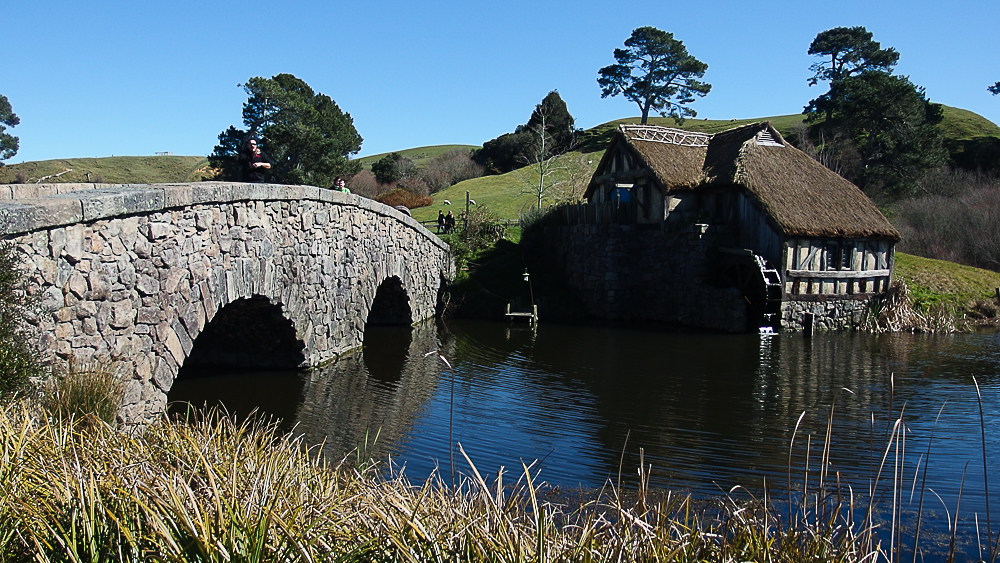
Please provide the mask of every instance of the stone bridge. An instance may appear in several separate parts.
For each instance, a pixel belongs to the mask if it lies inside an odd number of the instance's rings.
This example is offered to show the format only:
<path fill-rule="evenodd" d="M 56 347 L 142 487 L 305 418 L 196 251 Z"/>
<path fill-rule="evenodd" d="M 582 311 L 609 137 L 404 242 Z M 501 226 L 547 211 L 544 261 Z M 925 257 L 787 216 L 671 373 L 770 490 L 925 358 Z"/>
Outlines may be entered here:
<path fill-rule="evenodd" d="M 411 324 L 434 316 L 443 282 L 455 273 L 448 246 L 410 217 L 390 207 L 359 196 L 305 186 L 229 183 L 133 185 L 64 184 L 0 186 L 0 227 L 6 239 L 12 240 L 24 257 L 32 292 L 37 292 L 43 309 L 35 320 L 41 348 L 51 362 L 64 365 L 104 358 L 116 359 L 128 380 L 119 417 L 128 423 L 148 421 L 164 409 L 166 397 L 181 365 L 227 365 L 271 367 L 316 366 L 362 344 L 367 324 Z"/>

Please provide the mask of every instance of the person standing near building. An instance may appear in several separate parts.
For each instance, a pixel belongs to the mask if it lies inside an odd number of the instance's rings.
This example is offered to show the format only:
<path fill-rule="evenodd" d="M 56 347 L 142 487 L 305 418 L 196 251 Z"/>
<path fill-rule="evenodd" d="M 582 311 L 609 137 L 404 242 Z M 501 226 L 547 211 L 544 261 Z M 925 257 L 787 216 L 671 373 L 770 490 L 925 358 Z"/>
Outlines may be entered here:
<path fill-rule="evenodd" d="M 267 156 L 260 150 L 257 139 L 251 137 L 246 142 L 239 158 L 242 172 L 242 180 L 248 182 L 262 183 L 265 178 L 265 171 L 271 169 L 271 163 Z"/>
<path fill-rule="evenodd" d="M 437 220 L 437 232 L 441 234 L 445 227 L 445 217 L 442 210 L 439 210 L 439 214 Z"/>

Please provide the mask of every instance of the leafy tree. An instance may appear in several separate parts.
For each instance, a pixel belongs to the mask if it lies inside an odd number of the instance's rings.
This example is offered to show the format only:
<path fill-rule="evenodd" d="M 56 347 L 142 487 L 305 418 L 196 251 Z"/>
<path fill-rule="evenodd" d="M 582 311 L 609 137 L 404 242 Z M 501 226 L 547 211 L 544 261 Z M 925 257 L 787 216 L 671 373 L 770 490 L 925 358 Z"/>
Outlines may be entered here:
<path fill-rule="evenodd" d="M 350 114 L 344 113 L 330 97 L 313 91 L 304 81 L 290 74 L 278 74 L 271 78 L 253 77 L 241 86 L 249 97 L 243 106 L 243 122 L 246 129 L 231 127 L 219 135 L 219 141 L 210 158 L 214 165 L 221 168 L 227 177 L 236 178 L 238 155 L 244 141 L 250 136 L 258 138 L 272 161 L 271 176 L 275 182 L 328 186 L 337 175 L 352 175 L 361 169 L 360 163 L 350 160 L 349 155 L 359 152 L 363 140 L 354 127 Z"/>
<path fill-rule="evenodd" d="M 869 71 L 842 81 L 843 100 L 834 114 L 831 126 L 843 128 L 856 143 L 861 156 L 862 170 L 860 181 L 867 192 L 880 191 L 891 197 L 913 194 L 926 171 L 943 165 L 948 155 L 943 145 L 943 134 L 937 126 L 943 115 L 942 105 L 932 103 L 927 99 L 923 88 L 916 87 L 907 77 L 895 76 L 879 71 Z"/>
<path fill-rule="evenodd" d="M 413 161 L 396 152 L 392 152 L 372 164 L 371 170 L 378 182 L 382 184 L 389 184 L 412 176 L 416 171 L 416 166 Z"/>
<path fill-rule="evenodd" d="M 996 95 L 1000 94 L 1000 81 L 999 81 L 994 84 L 994 85 L 987 88 L 993 95 Z"/>
<path fill-rule="evenodd" d="M 19 118 L 13 113 L 12 107 L 6 96 L 0 95 L 0 161 L 6 160 L 13 157 L 17 153 L 19 146 L 19 138 L 11 135 L 5 132 L 7 127 L 16 127 L 20 122 Z"/>
<path fill-rule="evenodd" d="M 575 120 L 569 112 L 566 104 L 557 91 L 553 89 L 535 108 L 526 124 L 517 128 L 514 133 L 530 132 L 541 125 L 551 138 L 552 142 L 551 151 L 560 153 L 569 150 L 574 144 L 577 131 L 575 127 Z"/>
<path fill-rule="evenodd" d="M 844 100 L 843 81 L 868 71 L 881 71 L 891 73 L 899 58 L 899 54 L 894 48 L 882 49 L 880 43 L 873 40 L 873 34 L 861 26 L 851 28 L 839 27 L 820 32 L 812 42 L 807 54 L 829 58 L 810 65 L 810 69 L 815 75 L 809 79 L 809 86 L 817 85 L 820 81 L 830 82 L 830 88 L 828 92 L 810 101 L 805 111 L 814 120 L 822 115 L 830 119 L 839 104 Z"/>
<path fill-rule="evenodd" d="M 525 165 L 527 153 L 537 153 L 537 131 L 540 126 L 546 131 L 547 141 L 545 149 L 546 154 L 559 154 L 568 150 L 574 145 L 578 131 L 575 127 L 575 121 L 558 92 L 554 89 L 535 107 L 527 123 L 516 127 L 514 133 L 507 133 L 484 144 L 482 149 L 475 151 L 473 157 L 475 161 L 483 166 L 489 171 L 497 174 L 509 172 Z"/>
<path fill-rule="evenodd" d="M 516 169 L 519 165 L 518 158 L 529 142 L 529 135 L 523 131 L 513 133 L 506 133 L 483 144 L 483 147 L 475 152 L 475 161 L 485 167 L 489 173 L 500 174 Z"/>
<path fill-rule="evenodd" d="M 559 158 L 572 144 L 572 136 L 568 146 L 562 147 L 557 139 L 556 134 L 562 133 L 565 126 L 557 104 L 546 104 L 547 98 L 537 105 L 529 124 L 519 129 L 519 134 L 524 135 L 525 143 L 518 158 L 523 167 L 516 172 L 525 186 L 521 193 L 528 193 L 536 196 L 536 207 L 541 208 L 543 199 L 554 196 L 564 182 L 560 171 L 565 169 Z"/>
<path fill-rule="evenodd" d="M 681 41 L 674 39 L 672 33 L 662 31 L 653 27 L 641 27 L 634 30 L 624 44 L 627 49 L 615 49 L 614 54 L 617 63 L 600 69 L 598 82 L 602 89 L 602 98 L 621 94 L 638 105 L 641 111 L 641 123 L 646 124 L 650 108 L 665 116 L 670 116 L 680 121 L 697 115 L 696 111 L 684 105 L 694 101 L 696 96 L 704 97 L 711 90 L 711 84 L 695 80 L 703 76 L 709 66 L 690 55 Z"/>
<path fill-rule="evenodd" d="M 871 195 L 881 195 L 892 199 L 914 193 L 926 172 L 943 164 L 947 156 L 943 143 L 943 134 L 937 126 L 942 117 L 942 107 L 928 100 L 923 89 L 916 86 L 906 77 L 891 75 L 900 56 L 894 48 L 883 48 L 863 26 L 849 28 L 839 27 L 818 33 L 807 53 L 824 58 L 810 66 L 815 75 L 809 79 L 810 86 L 826 80 L 830 85 L 828 92 L 810 101 L 804 110 L 808 122 L 824 121 L 813 128 L 813 136 L 839 141 L 835 147 L 822 142 L 818 150 L 826 153 L 831 162 L 843 161 L 846 154 L 856 154 L 858 168 L 848 175 Z"/>

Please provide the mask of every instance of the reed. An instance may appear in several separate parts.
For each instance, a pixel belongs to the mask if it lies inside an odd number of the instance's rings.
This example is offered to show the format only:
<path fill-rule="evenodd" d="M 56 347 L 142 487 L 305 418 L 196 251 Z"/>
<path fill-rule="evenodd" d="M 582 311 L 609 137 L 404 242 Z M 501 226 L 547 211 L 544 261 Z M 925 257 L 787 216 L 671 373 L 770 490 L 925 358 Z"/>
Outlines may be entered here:
<path fill-rule="evenodd" d="M 820 441 L 804 430 L 800 415 L 789 447 L 787 492 L 776 500 L 766 486 L 759 495 L 738 487 L 707 501 L 650 488 L 651 467 L 641 449 L 639 469 L 575 500 L 541 482 L 535 463 L 485 477 L 459 444 L 455 445 L 464 463 L 455 480 L 438 472 L 415 482 L 402 469 L 382 466 L 368 457 L 368 436 L 355 453 L 335 462 L 294 436 L 280 433 L 275 423 L 255 418 L 239 421 L 219 410 L 190 411 L 181 419 L 162 418 L 139 435 L 124 433 L 96 416 L 88 425 L 76 424 L 74 416 L 46 416 L 24 400 L 0 407 L 0 562 L 215 561 L 570 562 L 633 561 L 901 562 L 905 546 L 912 546 L 914 560 L 925 555 L 919 544 L 923 502 L 926 480 L 933 436 L 908 479 L 906 405 L 894 412 L 891 402 L 885 431 L 876 433 L 873 416 L 871 446 L 877 456 L 867 488 L 861 496 L 844 480 L 831 459 L 831 436 L 836 432 L 835 405 L 831 405 Z M 951 537 L 946 560 L 955 560 L 961 497 L 947 514 Z M 920 499 L 912 539 L 903 500 L 907 489 Z M 991 561 L 996 551 L 988 513 L 984 537 L 977 540 Z M 792 458 L 804 449 L 801 467 Z"/>
<path fill-rule="evenodd" d="M 0 561 L 517 561 L 861 561 L 878 557 L 839 516 L 819 518 L 803 507 L 795 521 L 785 522 L 768 501 L 724 496 L 715 503 L 700 503 L 686 496 L 648 490 L 648 465 L 639 469 L 633 490 L 611 485 L 577 502 L 553 494 L 532 464 L 486 479 L 458 445 L 466 466 L 454 487 L 437 473 L 419 483 L 411 481 L 403 471 L 391 472 L 365 464 L 331 463 L 296 438 L 278 433 L 275 425 L 257 420 L 239 422 L 217 411 L 197 413 L 180 422 L 163 419 L 138 436 L 126 434 L 99 420 L 85 429 L 60 418 L 39 417 L 23 402 L 0 409 Z"/>

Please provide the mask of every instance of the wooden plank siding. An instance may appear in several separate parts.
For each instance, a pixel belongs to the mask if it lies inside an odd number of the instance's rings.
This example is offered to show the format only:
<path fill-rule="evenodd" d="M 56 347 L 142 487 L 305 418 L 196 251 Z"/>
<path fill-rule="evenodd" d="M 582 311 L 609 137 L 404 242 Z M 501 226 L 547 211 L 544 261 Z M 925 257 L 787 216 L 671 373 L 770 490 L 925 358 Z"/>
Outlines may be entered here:
<path fill-rule="evenodd" d="M 753 200 L 741 190 L 738 195 L 740 242 L 743 247 L 754 249 L 755 253 L 766 258 L 773 266 L 782 263 L 782 237 L 771 225 L 766 216 Z"/>
<path fill-rule="evenodd" d="M 891 280 L 893 242 L 884 239 L 868 240 L 813 238 L 792 238 L 785 245 L 783 265 L 785 293 L 791 295 L 844 295 L 881 292 L 886 290 Z M 842 252 L 848 260 L 836 267 L 839 257 L 831 256 L 831 252 Z"/>

